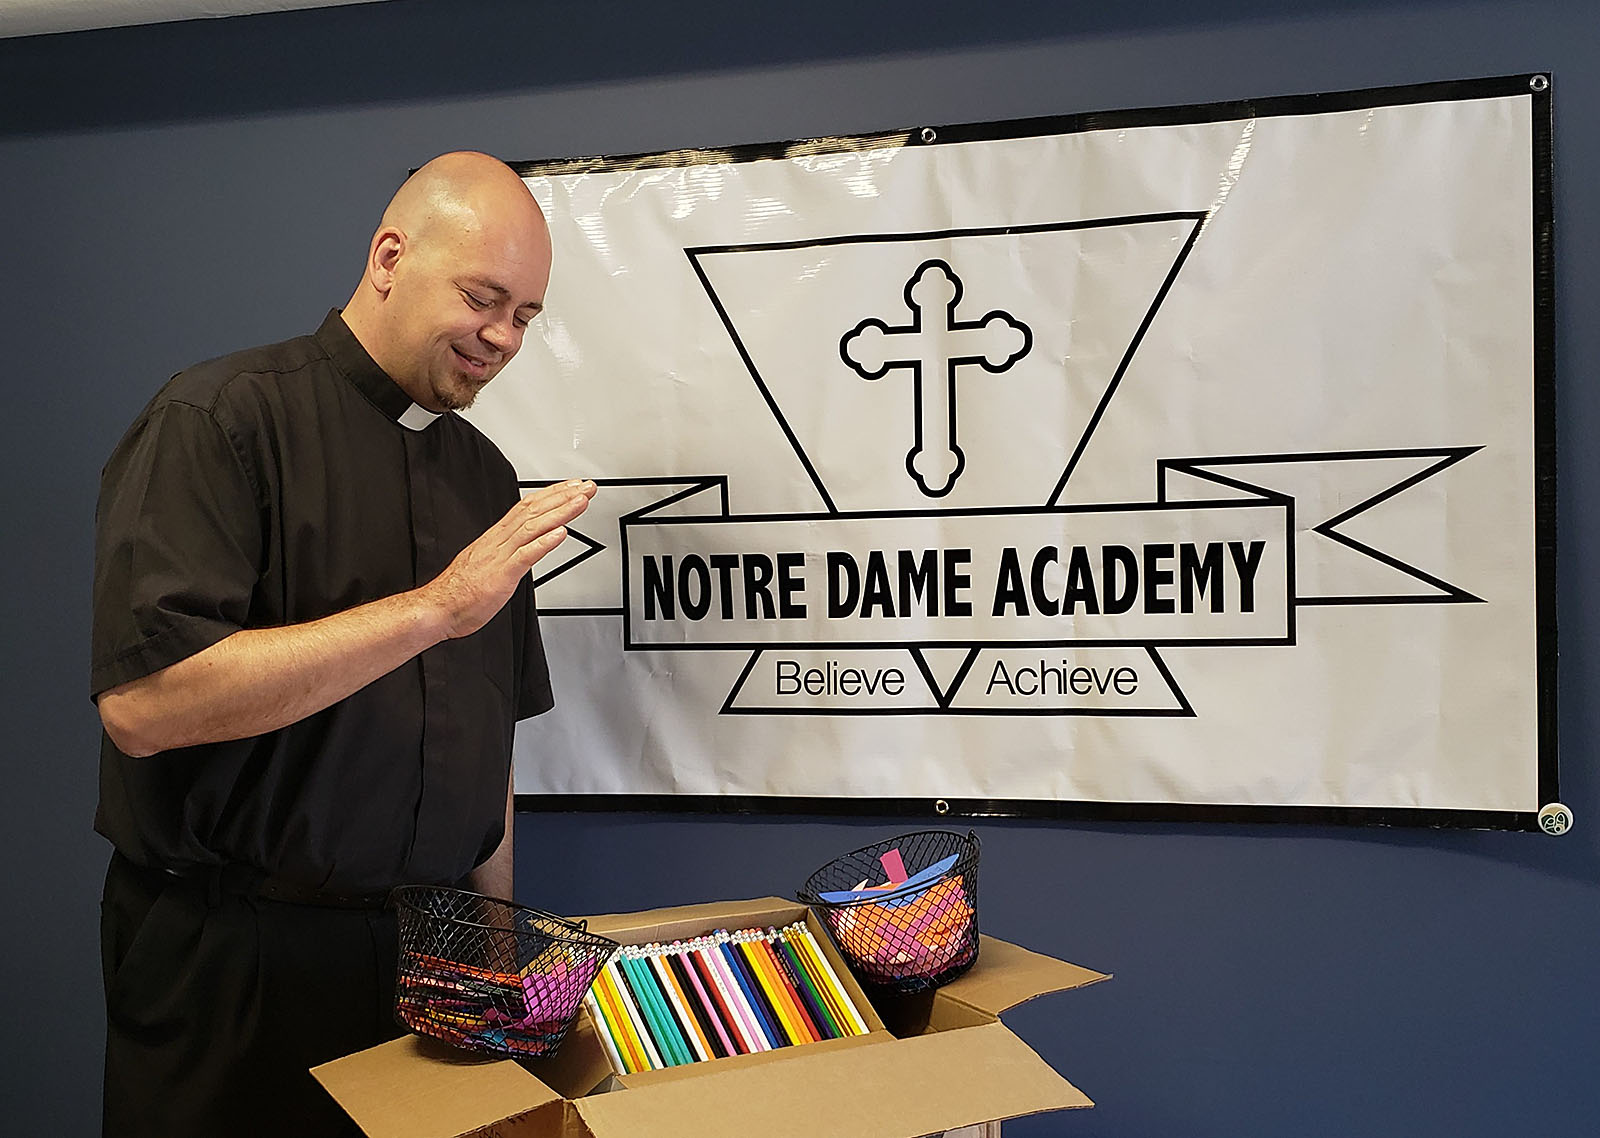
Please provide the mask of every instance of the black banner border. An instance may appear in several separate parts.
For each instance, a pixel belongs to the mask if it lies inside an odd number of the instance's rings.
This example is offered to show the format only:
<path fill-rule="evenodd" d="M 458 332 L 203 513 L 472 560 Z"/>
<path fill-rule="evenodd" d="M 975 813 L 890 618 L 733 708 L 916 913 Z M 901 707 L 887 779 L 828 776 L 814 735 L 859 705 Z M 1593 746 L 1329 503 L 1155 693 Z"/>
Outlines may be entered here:
<path fill-rule="evenodd" d="M 1213 803 L 1201 804 L 1071 800 L 783 796 L 771 795 L 529 794 L 515 794 L 515 810 L 528 813 L 580 813 L 641 812 L 708 815 L 908 818 L 926 822 L 947 819 L 1027 819 L 1080 822 L 1285 823 L 1313 825 L 1539 831 L 1536 812 L 1390 807 L 1300 806 Z"/>

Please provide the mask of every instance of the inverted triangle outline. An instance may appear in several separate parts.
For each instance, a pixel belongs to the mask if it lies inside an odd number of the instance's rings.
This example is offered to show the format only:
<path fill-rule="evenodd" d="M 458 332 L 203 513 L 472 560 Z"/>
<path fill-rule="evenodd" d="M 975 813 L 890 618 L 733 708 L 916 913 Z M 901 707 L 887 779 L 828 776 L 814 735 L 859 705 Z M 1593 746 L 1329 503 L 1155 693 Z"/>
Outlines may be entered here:
<path fill-rule="evenodd" d="M 780 242 L 727 244 L 689 247 L 683 250 L 743 363 L 830 515 L 840 512 L 814 464 L 762 376 L 700 260 L 708 255 L 830 247 L 844 245 L 940 240 L 961 237 L 1011 236 L 1182 221 L 1192 221 L 1193 227 L 1153 299 L 1078 440 L 1059 479 L 1044 505 L 1058 505 L 1068 482 L 1116 392 L 1136 352 L 1204 226 L 1210 211 L 1172 211 L 1156 213 L 1025 225 L 962 228 L 904 233 L 854 234 Z"/>

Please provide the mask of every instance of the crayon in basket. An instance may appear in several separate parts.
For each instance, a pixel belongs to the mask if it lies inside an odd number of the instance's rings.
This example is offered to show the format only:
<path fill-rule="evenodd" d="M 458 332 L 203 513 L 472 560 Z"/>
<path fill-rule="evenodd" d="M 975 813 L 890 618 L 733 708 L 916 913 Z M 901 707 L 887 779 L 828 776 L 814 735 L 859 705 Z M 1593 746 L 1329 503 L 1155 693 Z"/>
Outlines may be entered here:
<path fill-rule="evenodd" d="M 400 953 L 396 981 L 395 1017 L 405 1027 L 465 1048 L 511 1055 L 545 1056 L 556 1051 L 602 966 L 618 946 L 614 941 L 588 933 L 584 924 L 464 891 L 428 886 L 406 886 L 394 892 L 399 927 Z"/>

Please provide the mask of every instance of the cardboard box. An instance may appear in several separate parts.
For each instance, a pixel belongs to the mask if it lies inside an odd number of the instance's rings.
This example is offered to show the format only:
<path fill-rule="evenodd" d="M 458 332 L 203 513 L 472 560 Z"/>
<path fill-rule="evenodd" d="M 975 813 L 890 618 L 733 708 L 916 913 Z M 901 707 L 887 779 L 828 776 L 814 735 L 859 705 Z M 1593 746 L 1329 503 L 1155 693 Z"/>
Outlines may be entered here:
<path fill-rule="evenodd" d="M 1093 1104 L 997 1020 L 1000 1012 L 1039 995 L 1085 986 L 1108 976 L 983 936 L 978 961 L 965 976 L 931 993 L 872 1002 L 862 993 L 813 914 L 796 902 L 769 898 L 589 918 L 589 929 L 627 944 L 678 940 L 722 928 L 782 926 L 805 918 L 870 1027 L 869 1034 L 623 1076 L 613 1074 L 588 1016 L 580 1014 L 556 1057 L 521 1061 L 480 1057 L 413 1035 L 316 1067 L 312 1073 L 371 1138 L 789 1138 L 846 1135 L 856 1138 L 910 1138 L 1017 1116 Z"/>

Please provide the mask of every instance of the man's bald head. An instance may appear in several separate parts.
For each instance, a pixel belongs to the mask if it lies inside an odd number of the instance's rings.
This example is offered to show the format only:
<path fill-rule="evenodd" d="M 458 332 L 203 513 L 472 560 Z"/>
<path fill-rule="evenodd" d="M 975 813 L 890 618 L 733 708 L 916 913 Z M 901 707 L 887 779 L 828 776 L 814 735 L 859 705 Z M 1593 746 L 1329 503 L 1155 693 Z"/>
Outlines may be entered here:
<path fill-rule="evenodd" d="M 363 278 L 345 311 L 345 320 L 371 355 L 416 402 L 434 411 L 464 408 L 517 350 L 527 323 L 542 309 L 551 260 L 550 240 L 543 214 L 520 176 L 489 154 L 458 152 L 438 156 L 415 172 L 393 196 L 373 237 Z"/>
<path fill-rule="evenodd" d="M 503 162 L 487 154 L 465 151 L 444 154 L 428 162 L 407 179 L 391 200 L 380 222 L 380 228 L 394 226 L 408 232 L 414 241 L 449 234 L 450 229 L 472 229 L 494 219 L 503 224 L 521 223 L 541 231 L 545 228 L 542 212 L 522 179 Z"/>

